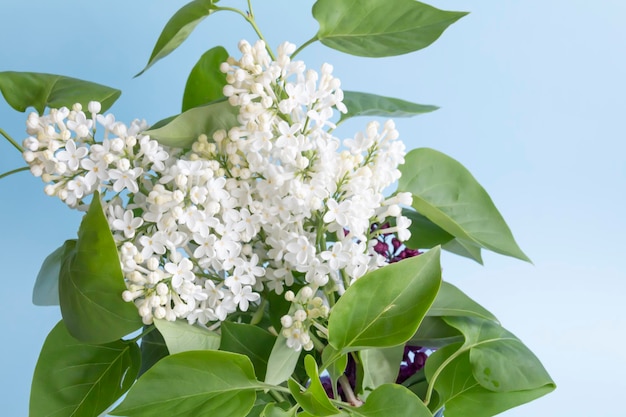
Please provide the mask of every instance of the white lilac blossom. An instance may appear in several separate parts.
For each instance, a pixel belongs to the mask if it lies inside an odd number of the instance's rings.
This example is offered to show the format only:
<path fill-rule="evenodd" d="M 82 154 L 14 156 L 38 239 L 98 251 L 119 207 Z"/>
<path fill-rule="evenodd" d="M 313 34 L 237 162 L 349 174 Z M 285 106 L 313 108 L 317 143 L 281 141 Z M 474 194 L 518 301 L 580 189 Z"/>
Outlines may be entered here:
<path fill-rule="evenodd" d="M 276 60 L 272 61 L 262 41 L 252 45 L 244 41 L 239 44 L 241 58 L 230 58 L 220 66 L 229 84 L 223 90 L 230 104 L 239 108 L 238 125 L 215 133 L 211 139 L 202 134 L 188 151 L 166 147 L 146 135 L 147 123 L 136 120 L 129 125 L 118 122 L 112 114 L 99 114 L 100 103 L 91 102 L 86 115 L 80 107 L 53 109 L 46 115 L 29 114 L 24 156 L 34 174 L 46 182 L 46 194 L 57 196 L 71 207 L 85 209 L 90 195 L 99 190 L 119 255 L 127 288 L 122 299 L 134 302 L 146 325 L 156 318 L 214 326 L 234 312 L 255 310 L 266 293 L 283 294 L 293 304 L 289 314 L 282 317 L 283 333 L 290 348 L 312 350 L 312 327 L 323 333 L 320 323 L 329 316 L 328 293 L 339 293 L 364 274 L 390 262 L 375 249 L 379 234 L 395 232 L 402 240 L 408 239 L 408 219 L 401 215 L 400 205 L 410 203 L 408 193 L 386 198 L 382 191 L 399 178 L 405 151 L 392 120 L 381 126 L 374 121 L 352 138 L 342 141 L 332 134 L 335 112 L 346 112 L 339 80 L 332 75 L 332 65 L 324 64 L 319 72 L 307 69 L 304 63 L 290 58 L 296 46 L 286 43 L 279 47 Z M 381 227 L 391 219 L 394 227 Z"/>

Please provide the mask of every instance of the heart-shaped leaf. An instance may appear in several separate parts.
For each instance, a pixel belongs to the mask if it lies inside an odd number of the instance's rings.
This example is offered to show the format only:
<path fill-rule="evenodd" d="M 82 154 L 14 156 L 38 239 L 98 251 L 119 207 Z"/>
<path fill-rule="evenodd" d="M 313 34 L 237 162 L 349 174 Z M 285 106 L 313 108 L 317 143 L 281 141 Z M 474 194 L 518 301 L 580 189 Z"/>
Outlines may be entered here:
<path fill-rule="evenodd" d="M 360 116 L 375 116 L 399 118 L 404 117 L 409 117 L 437 110 L 438 107 L 430 105 L 423 105 L 410 102 L 404 100 L 360 92 L 344 91 L 344 97 L 343 102 L 347 108 L 347 113 L 341 115 L 339 122 L 340 123 L 350 118 Z"/>
<path fill-rule="evenodd" d="M 390 347 L 404 343 L 412 337 L 435 298 L 441 282 L 441 272 L 439 264 L 440 249 L 437 247 L 424 254 L 392 264 L 371 272 L 360 278 L 349 287 L 331 310 L 328 327 L 329 335 L 329 344 L 339 352 L 371 347 Z"/>
<path fill-rule="evenodd" d="M 9 105 L 17 111 L 24 112 L 28 107 L 32 107 L 42 115 L 46 107 L 53 108 L 67 107 L 71 108 L 75 103 L 79 103 L 86 109 L 89 101 L 99 101 L 101 105 L 101 112 L 107 111 L 121 94 L 120 90 L 91 82 L 64 76 L 43 73 L 6 71 L 0 73 L 0 91 Z"/>
<path fill-rule="evenodd" d="M 398 192 L 410 192 L 413 196 L 412 206 L 420 213 L 453 236 L 470 241 L 492 251 L 524 260 L 529 260 L 517 245 L 509 228 L 487 193 L 466 168 L 448 156 L 428 148 L 419 148 L 408 153 L 405 158 L 405 162 L 400 168 L 402 175 L 398 183 Z"/>
<path fill-rule="evenodd" d="M 205 134 L 210 140 L 215 131 L 222 129 L 227 131 L 238 124 L 237 118 L 238 112 L 238 108 L 230 105 L 228 101 L 224 100 L 220 100 L 203 106 L 193 108 L 182 113 L 174 117 L 169 118 L 167 123 L 164 124 L 158 123 L 159 127 L 148 130 L 144 132 L 162 144 L 167 146 L 179 148 L 189 148 L 198 138 L 201 134 Z"/>
<path fill-rule="evenodd" d="M 256 390 L 267 389 L 266 385 L 256 381 L 252 364 L 246 356 L 228 352 L 208 350 L 204 351 L 190 351 L 168 356 L 158 362 L 140 378 L 130 390 L 121 404 L 109 414 L 123 416 L 160 417 L 164 416 L 173 417 L 201 416 L 224 417 L 246 417 L 256 399 Z"/>
<path fill-rule="evenodd" d="M 216 10 L 215 4 L 219 0 L 194 0 L 184 6 L 175 13 L 170 19 L 162 31 L 158 39 L 145 68 L 135 76 L 137 77 L 142 74 L 156 62 L 162 58 L 168 55 L 184 42 L 202 20 Z"/>
<path fill-rule="evenodd" d="M 204 53 L 193 68 L 187 80 L 183 97 L 182 112 L 206 104 L 224 97 L 223 88 L 226 84 L 226 75 L 220 71 L 220 65 L 228 59 L 228 53 L 223 47 L 219 46 L 211 49 Z"/>
<path fill-rule="evenodd" d="M 368 57 L 381 57 L 405 54 L 424 48 L 437 40 L 447 27 L 468 13 L 444 11 L 414 0 L 318 0 L 313 7 L 313 16 L 319 23 L 320 27 L 316 36 L 325 46 L 353 55 Z"/>
<path fill-rule="evenodd" d="M 30 412 L 31 417 L 55 416 L 96 417 L 108 408 L 128 390 L 135 380 L 141 363 L 139 348 L 135 342 L 117 341 L 101 345 L 87 344 L 72 338 L 62 320 L 52 330 L 45 341 L 36 366 L 31 389 Z"/>
<path fill-rule="evenodd" d="M 120 264 L 118 252 L 100 201 L 99 193 L 95 192 L 89 209 L 83 218 L 78 233 L 78 240 L 74 249 L 70 252 L 61 268 L 59 279 L 59 290 L 61 311 L 66 326 L 72 336 L 83 342 L 97 344 L 110 342 L 119 339 L 141 327 L 142 321 L 134 304 L 125 302 L 122 298 L 122 292 L 126 289 Z"/>

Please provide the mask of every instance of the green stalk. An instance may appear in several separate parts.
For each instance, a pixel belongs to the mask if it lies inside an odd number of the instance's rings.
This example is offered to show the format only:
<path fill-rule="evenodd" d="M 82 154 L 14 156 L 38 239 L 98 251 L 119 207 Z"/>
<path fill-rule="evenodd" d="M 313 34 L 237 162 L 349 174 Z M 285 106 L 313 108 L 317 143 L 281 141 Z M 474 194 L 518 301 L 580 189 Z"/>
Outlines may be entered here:
<path fill-rule="evenodd" d="M 0 135 L 4 136 L 8 141 L 10 143 L 23 154 L 24 150 L 7 132 L 0 128 Z"/>
<path fill-rule="evenodd" d="M 30 169 L 30 167 L 26 167 L 28 166 L 19 168 L 0 174 L 0 179 L 1 179 L 8 176 L 22 171 L 26 171 Z"/>
<path fill-rule="evenodd" d="M 315 36 L 304 43 L 299 47 L 296 50 L 291 56 L 291 59 L 295 58 L 295 56 L 301 52 L 304 48 L 318 40 L 317 35 L 315 35 Z"/>
<path fill-rule="evenodd" d="M 250 24 L 257 35 L 259 39 L 265 41 L 266 49 L 272 60 L 276 60 L 275 56 L 264 36 L 255 22 L 254 17 L 251 6 L 251 2 L 252 1 L 248 0 L 249 13 L 245 13 L 239 9 L 228 7 L 217 7 L 216 10 L 219 11 L 230 11 L 240 15 Z"/>

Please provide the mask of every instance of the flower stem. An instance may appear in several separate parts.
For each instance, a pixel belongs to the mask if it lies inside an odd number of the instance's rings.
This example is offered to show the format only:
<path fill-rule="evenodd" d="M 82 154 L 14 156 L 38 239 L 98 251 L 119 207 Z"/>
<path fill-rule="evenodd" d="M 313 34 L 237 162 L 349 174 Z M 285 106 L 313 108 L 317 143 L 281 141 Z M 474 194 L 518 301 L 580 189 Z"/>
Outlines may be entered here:
<path fill-rule="evenodd" d="M 244 18 L 252 27 L 260 40 L 265 41 L 266 49 L 272 60 L 276 60 L 274 53 L 270 48 L 264 36 L 257 25 L 254 16 L 251 5 L 251 1 L 248 0 L 248 4 L 249 12 L 245 13 L 239 9 L 228 7 L 217 7 L 216 10 L 225 11 L 231 11 L 238 14 Z"/>
<path fill-rule="evenodd" d="M 291 60 L 292 59 L 305 48 L 309 45 L 313 43 L 318 40 L 317 35 L 315 36 L 304 43 L 299 47 L 294 52 L 291 56 Z"/>
<path fill-rule="evenodd" d="M 0 179 L 1 179 L 8 176 L 22 171 L 26 171 L 30 169 L 30 167 L 26 167 L 28 166 L 19 168 L 0 174 Z"/>
<path fill-rule="evenodd" d="M 24 152 L 24 149 L 10 136 L 7 132 L 0 128 L 0 135 L 4 136 L 14 147 L 20 151 L 20 153 Z"/>
<path fill-rule="evenodd" d="M 347 377 L 345 374 L 344 374 L 339 377 L 338 381 L 342 388 L 348 402 L 353 406 L 359 406 L 363 404 L 363 402 L 357 398 Z"/>

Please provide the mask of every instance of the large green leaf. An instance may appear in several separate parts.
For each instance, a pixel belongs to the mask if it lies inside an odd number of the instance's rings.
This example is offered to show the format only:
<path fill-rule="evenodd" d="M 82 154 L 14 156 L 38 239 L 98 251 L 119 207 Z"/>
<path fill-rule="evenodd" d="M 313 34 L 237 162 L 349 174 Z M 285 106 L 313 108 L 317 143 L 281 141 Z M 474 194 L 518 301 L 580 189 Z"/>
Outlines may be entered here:
<path fill-rule="evenodd" d="M 181 320 L 172 321 L 155 319 L 154 323 L 158 330 L 162 334 L 170 354 L 174 354 L 186 351 L 197 350 L 218 350 L 220 343 L 220 336 L 212 331 L 192 325 L 185 321 Z"/>
<path fill-rule="evenodd" d="M 201 134 L 205 134 L 210 140 L 214 132 L 220 129 L 228 130 L 238 124 L 237 118 L 238 112 L 238 108 L 230 105 L 228 101 L 224 100 L 220 100 L 203 106 L 193 108 L 184 112 L 177 116 L 170 118 L 168 123 L 144 132 L 164 145 L 180 148 L 189 148 L 198 138 Z"/>
<path fill-rule="evenodd" d="M 348 111 L 340 117 L 339 123 L 353 117 L 362 116 L 375 116 L 399 118 L 404 117 L 409 117 L 437 110 L 437 106 L 418 104 L 395 98 L 393 98 L 367 93 L 348 91 L 344 91 L 344 97 L 343 102 L 346 106 Z"/>
<path fill-rule="evenodd" d="M 156 363 L 161 359 L 169 355 L 169 353 L 164 339 L 158 329 L 154 328 L 153 330 L 141 338 L 140 348 L 141 350 L 141 367 L 139 373 L 140 377 L 142 375 Z"/>
<path fill-rule="evenodd" d="M 360 407 L 348 407 L 353 417 L 432 417 L 431 413 L 418 396 L 403 386 L 395 384 L 386 384 L 379 387 L 370 394 L 364 404 Z"/>
<path fill-rule="evenodd" d="M 325 46 L 353 55 L 369 57 L 380 57 L 400 55 L 422 49 L 434 42 L 448 26 L 468 13 L 444 11 L 413 0 L 318 0 L 313 7 L 313 15 L 319 23 L 320 27 L 316 36 Z"/>
<path fill-rule="evenodd" d="M 64 106 L 70 108 L 76 103 L 80 103 L 86 110 L 89 101 L 98 101 L 102 104 L 101 112 L 105 111 L 122 95 L 120 90 L 108 87 L 103 85 L 64 76 L 43 73 L 6 71 L 0 73 L 0 91 L 9 105 L 16 110 L 23 112 L 29 107 L 33 107 L 41 115 L 46 107 L 59 108 Z"/>
<path fill-rule="evenodd" d="M 270 356 L 276 337 L 257 326 L 241 323 L 223 322 L 221 326 L 221 342 L 219 349 L 248 356 L 252 362 L 257 376 L 259 380 L 264 380 L 266 373 L 269 356 Z"/>
<path fill-rule="evenodd" d="M 175 13 L 166 24 L 159 37 L 156 43 L 146 66 L 136 77 L 142 74 L 156 62 L 164 57 L 168 55 L 184 42 L 202 20 L 216 10 L 215 4 L 219 0 L 194 0 L 184 6 Z"/>
<path fill-rule="evenodd" d="M 427 148 L 419 148 L 408 153 L 405 158 L 405 162 L 400 168 L 402 175 L 398 183 L 398 191 L 413 193 L 413 208 L 450 234 L 458 238 L 466 239 L 492 251 L 524 260 L 529 260 L 516 243 L 510 230 L 489 196 L 482 186 L 478 183 L 468 170 L 455 160 L 437 151 Z"/>
<path fill-rule="evenodd" d="M 78 240 L 74 249 L 67 257 L 61 268 L 59 279 L 59 291 L 62 316 L 70 334 L 82 342 L 97 344 L 114 341 L 136 330 L 143 325 L 135 304 L 125 302 L 122 298 L 122 292 L 126 290 L 117 250 L 101 205 L 99 194 L 95 192 L 89 210 L 83 218 L 78 233 Z"/>
<path fill-rule="evenodd" d="M 547 383 L 534 388 L 502 392 L 494 391 L 480 384 L 474 376 L 475 370 L 470 360 L 470 351 L 464 350 L 459 354 L 460 344 L 453 344 L 440 349 L 430 356 L 426 364 L 426 371 L 428 378 L 432 379 L 435 370 L 442 369 L 435 383 L 439 401 L 430 405 L 430 409 L 438 409 L 445 405 L 445 417 L 490 417 L 540 397 L 550 392 L 554 389 L 553 383 Z"/>
<path fill-rule="evenodd" d="M 49 255 L 44 261 L 37 276 L 32 297 L 33 304 L 40 306 L 44 306 L 59 305 L 59 288 L 58 284 L 61 267 L 66 257 L 70 253 L 74 250 L 76 244 L 76 240 L 67 240 L 64 244 Z"/>
<path fill-rule="evenodd" d="M 62 320 L 52 330 L 45 341 L 36 366 L 32 384 L 30 402 L 30 417 L 52 416 L 96 417 L 108 408 L 128 390 L 135 380 L 141 361 L 139 349 L 135 342 L 117 341 L 101 345 L 86 344 L 74 339 L 68 332 Z"/>
<path fill-rule="evenodd" d="M 428 313 L 429 316 L 471 316 L 493 321 L 498 323 L 497 319 L 494 315 L 464 293 L 455 286 L 447 282 L 442 282 L 441 287 Z"/>
<path fill-rule="evenodd" d="M 182 111 L 184 111 L 206 104 L 224 97 L 223 88 L 226 84 L 226 75 L 220 71 L 220 65 L 228 59 L 228 53 L 222 46 L 217 46 L 204 53 L 193 68 L 187 80 L 183 98 Z"/>
<path fill-rule="evenodd" d="M 256 380 L 252 364 L 246 356 L 228 352 L 207 350 L 183 352 L 163 358 L 144 374 L 130 390 L 121 404 L 109 413 L 113 415 L 151 417 L 211 416 L 216 417 L 245 417 L 254 405 L 256 395 L 255 391 L 268 387 Z"/>
<path fill-rule="evenodd" d="M 279 334 L 272 348 L 268 361 L 265 382 L 272 385 L 278 385 L 289 379 L 295 370 L 302 351 L 297 351 L 287 346 L 285 337 L 281 334 Z"/>
<path fill-rule="evenodd" d="M 424 254 L 392 264 L 371 272 L 360 278 L 349 287 L 331 310 L 328 327 L 329 335 L 329 344 L 339 351 L 347 351 L 371 347 L 391 347 L 405 342 L 412 337 L 435 298 L 441 282 L 441 272 L 439 264 L 440 248 L 434 248 Z"/>
<path fill-rule="evenodd" d="M 304 360 L 306 372 L 310 379 L 308 388 L 303 392 L 300 391 L 300 387 L 292 378 L 288 382 L 289 389 L 291 393 L 303 410 L 315 416 L 333 416 L 341 413 L 330 401 L 320 380 L 318 369 L 314 358 L 310 355 L 306 355 Z"/>

